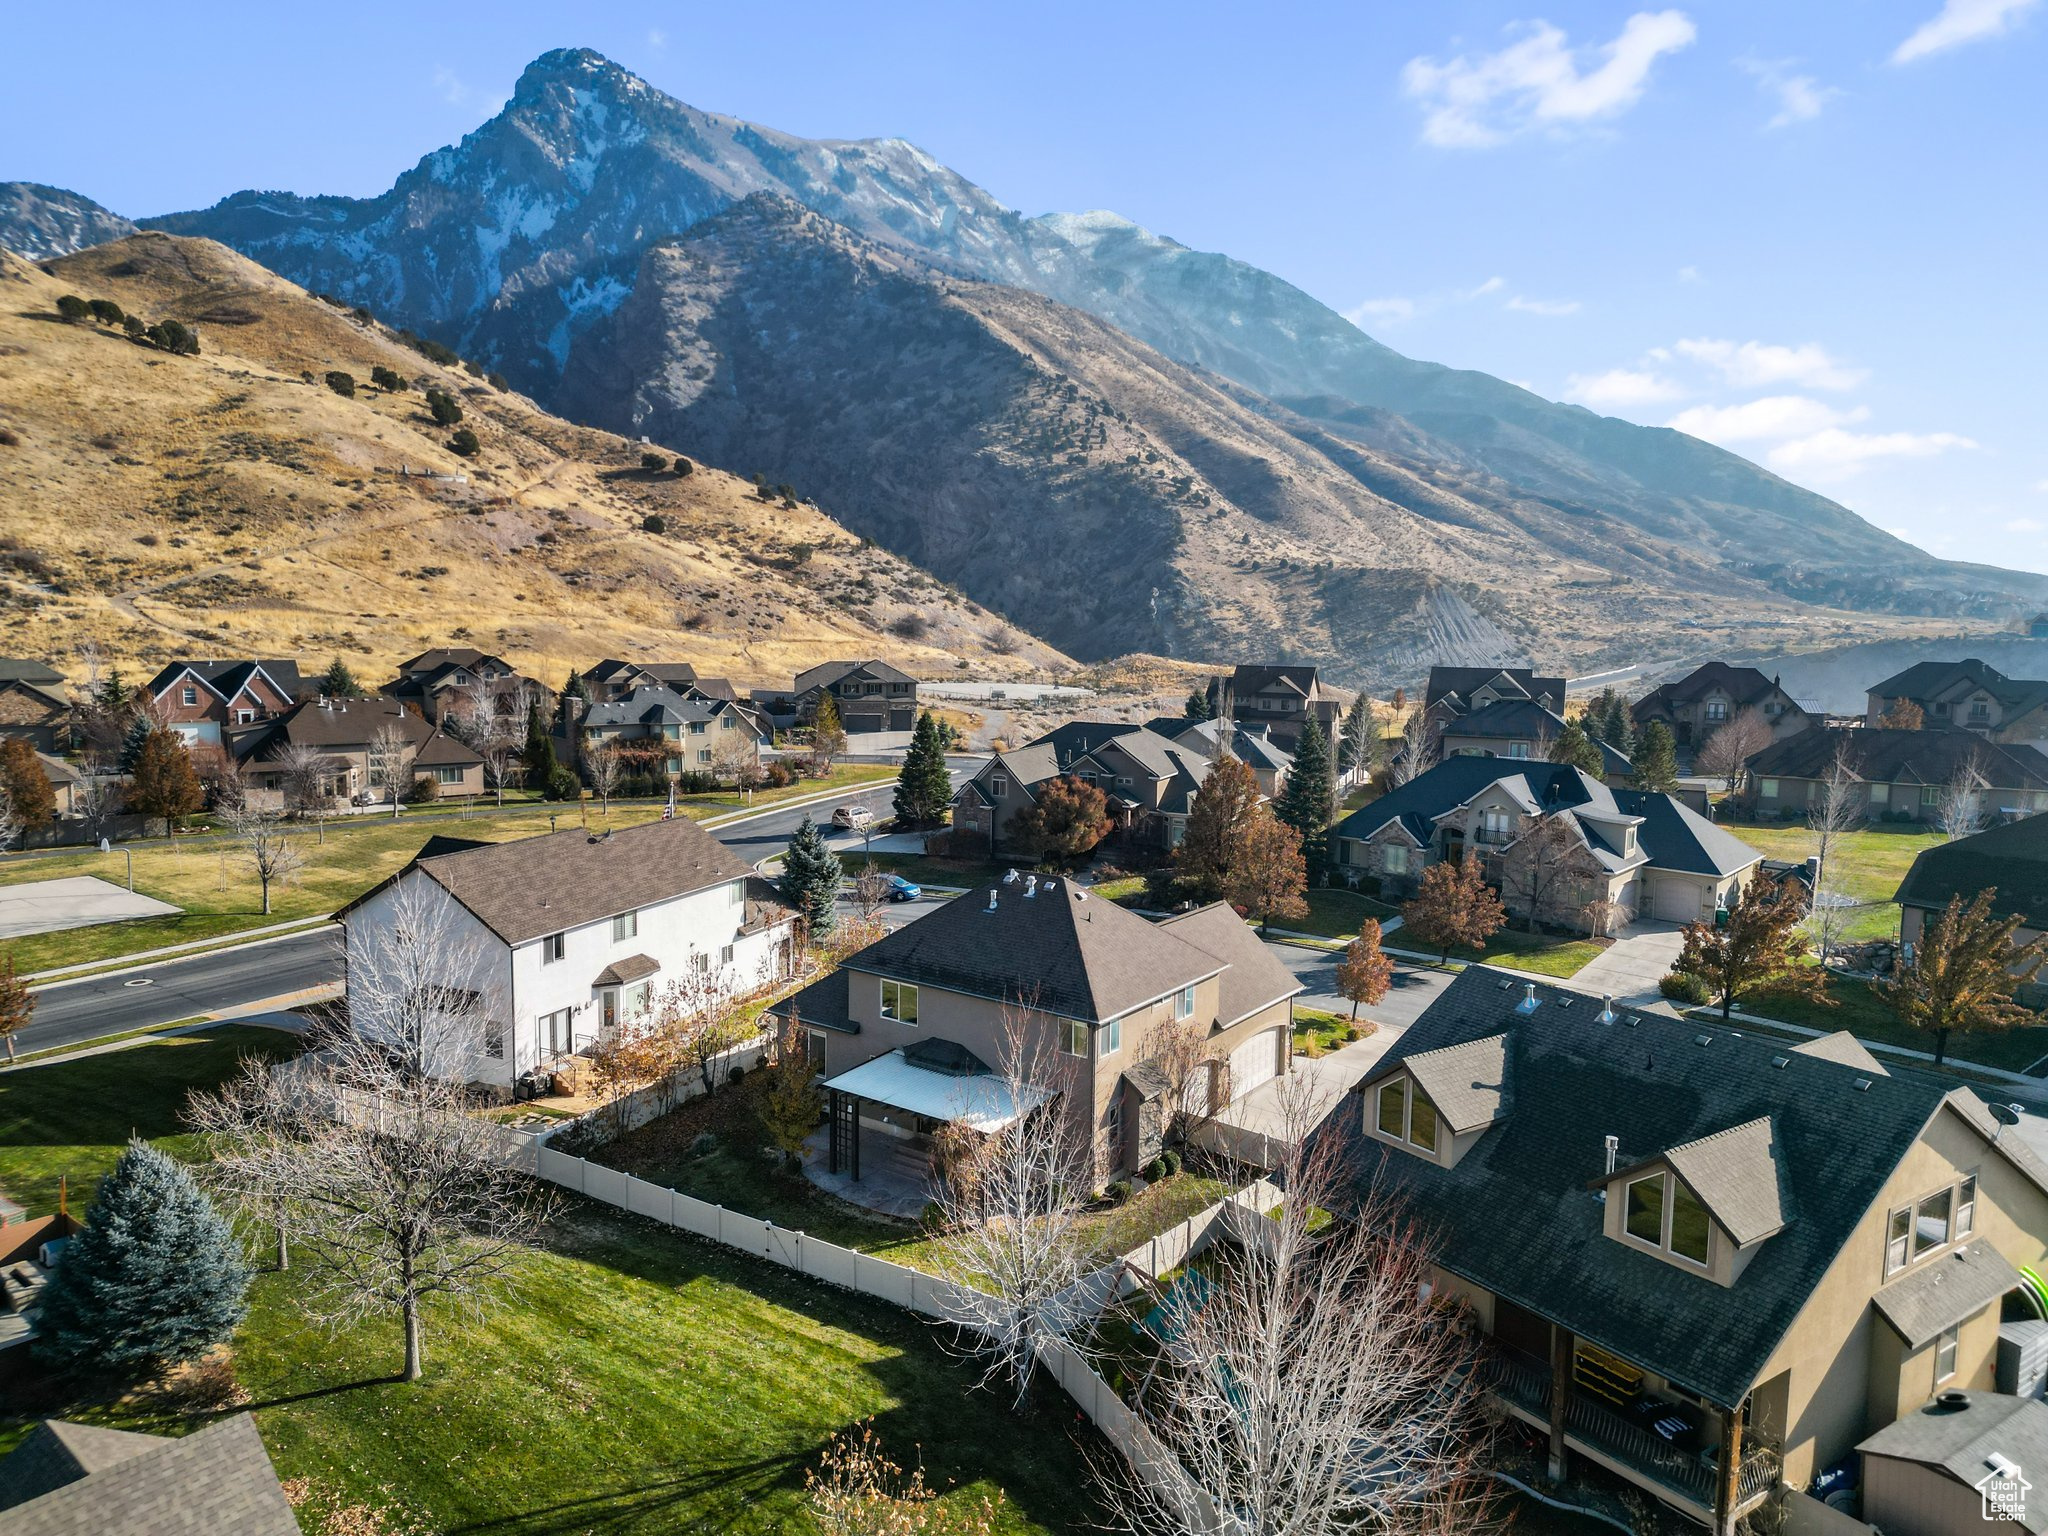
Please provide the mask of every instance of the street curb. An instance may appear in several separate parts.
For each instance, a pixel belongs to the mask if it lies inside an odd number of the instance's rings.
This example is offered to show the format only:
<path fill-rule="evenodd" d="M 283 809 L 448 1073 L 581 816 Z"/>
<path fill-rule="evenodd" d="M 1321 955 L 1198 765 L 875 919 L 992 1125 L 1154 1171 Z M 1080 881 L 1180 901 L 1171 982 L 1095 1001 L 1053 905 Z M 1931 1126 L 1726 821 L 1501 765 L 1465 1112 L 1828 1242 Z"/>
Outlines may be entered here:
<path fill-rule="evenodd" d="M 200 951 L 242 947 L 269 938 L 286 936 L 300 929 L 312 929 L 331 922 L 334 914 L 330 912 L 261 928 L 129 954 L 113 956 L 24 974 L 18 979 L 26 983 L 55 982 L 65 978 L 87 979 L 79 973 L 103 974 L 116 969 L 133 969 L 140 962 L 170 959 Z"/>

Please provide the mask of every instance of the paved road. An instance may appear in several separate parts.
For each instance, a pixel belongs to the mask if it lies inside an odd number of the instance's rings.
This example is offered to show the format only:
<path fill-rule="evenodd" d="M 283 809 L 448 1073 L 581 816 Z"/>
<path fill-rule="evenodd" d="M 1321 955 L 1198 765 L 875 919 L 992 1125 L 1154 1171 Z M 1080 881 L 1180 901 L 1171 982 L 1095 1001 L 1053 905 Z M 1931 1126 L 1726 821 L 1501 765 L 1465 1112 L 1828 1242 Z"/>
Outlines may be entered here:
<path fill-rule="evenodd" d="M 36 1017 L 15 1039 L 18 1052 L 38 1051 L 242 1007 L 294 992 L 339 983 L 342 967 L 332 928 L 258 944 L 247 945 L 38 989 Z M 892 783 L 886 783 L 806 808 L 771 811 L 716 831 L 721 840 L 751 863 L 783 851 L 807 811 L 823 820 L 837 803 L 866 803 L 881 821 L 891 814 Z M 887 914 L 893 926 L 922 914 L 937 903 L 928 901 L 891 906 Z M 857 854 L 862 839 L 853 833 L 833 837 L 836 849 Z M 968 769 L 955 767 L 954 782 L 965 781 Z"/>

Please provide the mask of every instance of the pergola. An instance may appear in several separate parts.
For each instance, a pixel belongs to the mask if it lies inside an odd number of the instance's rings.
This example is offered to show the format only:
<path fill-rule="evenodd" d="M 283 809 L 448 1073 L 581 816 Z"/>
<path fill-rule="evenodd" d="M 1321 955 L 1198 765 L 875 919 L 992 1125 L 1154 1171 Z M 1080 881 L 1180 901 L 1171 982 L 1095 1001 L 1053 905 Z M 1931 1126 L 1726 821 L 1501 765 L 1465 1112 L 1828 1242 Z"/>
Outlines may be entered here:
<path fill-rule="evenodd" d="M 1002 1129 L 1036 1109 L 1052 1097 L 1050 1091 L 1030 1086 L 1018 1094 L 967 1048 L 951 1041 L 935 1039 L 887 1052 L 826 1081 L 830 1131 L 830 1171 L 860 1178 L 859 1114 L 862 1102 L 871 1102 L 923 1118 L 958 1124 L 984 1134 Z"/>

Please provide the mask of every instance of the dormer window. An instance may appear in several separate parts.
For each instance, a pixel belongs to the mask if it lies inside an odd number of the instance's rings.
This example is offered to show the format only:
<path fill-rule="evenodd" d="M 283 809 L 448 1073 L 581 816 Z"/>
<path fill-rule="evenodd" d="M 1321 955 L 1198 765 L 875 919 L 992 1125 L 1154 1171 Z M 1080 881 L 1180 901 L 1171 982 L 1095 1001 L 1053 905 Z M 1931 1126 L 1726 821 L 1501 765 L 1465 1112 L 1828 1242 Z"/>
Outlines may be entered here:
<path fill-rule="evenodd" d="M 1379 1086 L 1377 1091 L 1376 1122 L 1381 1133 L 1389 1138 L 1405 1142 L 1424 1152 L 1434 1155 L 1438 1144 L 1439 1118 L 1435 1105 L 1424 1095 L 1412 1089 L 1407 1077 L 1398 1076 Z"/>
<path fill-rule="evenodd" d="M 1624 1188 L 1623 1226 L 1628 1236 L 1642 1244 L 1662 1250 L 1703 1268 L 1708 1264 L 1712 1224 L 1704 1207 L 1683 1181 L 1664 1169 L 1629 1181 Z"/>

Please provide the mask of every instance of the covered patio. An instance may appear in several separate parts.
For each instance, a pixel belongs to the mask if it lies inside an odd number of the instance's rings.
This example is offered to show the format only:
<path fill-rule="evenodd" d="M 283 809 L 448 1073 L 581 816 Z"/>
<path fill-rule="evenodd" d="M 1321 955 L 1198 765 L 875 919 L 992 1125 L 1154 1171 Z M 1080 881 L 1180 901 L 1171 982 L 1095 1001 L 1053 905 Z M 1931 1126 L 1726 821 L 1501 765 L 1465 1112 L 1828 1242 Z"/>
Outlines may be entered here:
<path fill-rule="evenodd" d="M 828 1132 L 827 1173 L 858 1183 L 862 1180 L 863 1122 L 889 1142 L 886 1164 L 898 1176 L 913 1172 L 928 1177 L 932 1134 L 945 1124 L 957 1124 L 983 1134 L 1002 1129 L 1048 1102 L 1051 1092 L 1033 1087 L 1017 1093 L 965 1045 L 936 1038 L 881 1054 L 825 1082 Z"/>

